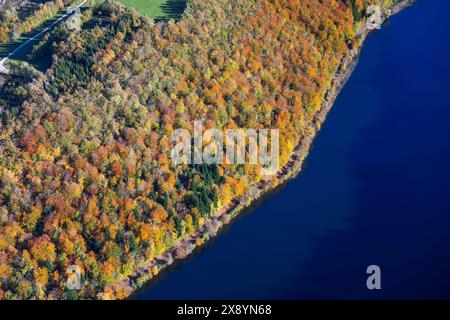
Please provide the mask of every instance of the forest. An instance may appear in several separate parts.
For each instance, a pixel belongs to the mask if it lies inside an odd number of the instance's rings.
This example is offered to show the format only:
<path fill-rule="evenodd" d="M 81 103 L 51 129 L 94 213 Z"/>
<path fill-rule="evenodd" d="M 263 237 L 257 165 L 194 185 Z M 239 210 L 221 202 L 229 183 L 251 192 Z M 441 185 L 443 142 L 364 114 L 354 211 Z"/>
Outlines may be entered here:
<path fill-rule="evenodd" d="M 66 30 L 64 25 L 51 32 L 33 50 L 32 54 L 52 57 L 51 66 L 44 72 L 35 70 L 24 62 L 13 66 L 14 72 L 4 76 L 0 85 L 0 299 L 122 299 L 130 295 L 129 279 L 142 267 L 197 230 L 222 208 L 243 195 L 249 187 L 263 179 L 259 165 L 173 165 L 170 160 L 171 135 L 178 127 L 193 131 L 194 120 L 202 120 L 205 128 L 233 129 L 237 128 L 280 129 L 280 163 L 285 164 L 303 135 L 319 126 L 315 119 L 341 60 L 353 46 L 361 46 L 355 33 L 366 17 L 365 8 L 371 4 L 389 5 L 390 1 L 368 0 L 188 0 L 187 9 L 179 19 L 157 22 L 112 1 L 105 1 L 83 11 L 83 28 L 77 32 Z M 67 287 L 67 269 L 73 264 L 82 270 L 82 286 L 78 291 Z"/>
<path fill-rule="evenodd" d="M 12 1 L 5 4 L 0 13 L 0 43 L 8 43 L 16 41 L 25 33 L 29 32 L 42 24 L 48 19 L 58 14 L 59 11 L 71 4 L 77 2 L 74 0 L 59 0 L 43 2 L 41 1 Z"/>

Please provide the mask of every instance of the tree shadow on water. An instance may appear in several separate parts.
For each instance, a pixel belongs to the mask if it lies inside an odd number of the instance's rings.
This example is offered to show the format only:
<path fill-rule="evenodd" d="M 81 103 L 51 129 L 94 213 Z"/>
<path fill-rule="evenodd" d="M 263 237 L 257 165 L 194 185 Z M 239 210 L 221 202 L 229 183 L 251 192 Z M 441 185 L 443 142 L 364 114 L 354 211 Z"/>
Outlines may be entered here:
<path fill-rule="evenodd" d="M 161 21 L 166 21 L 172 19 L 178 20 L 185 10 L 187 6 L 187 1 L 185 0 L 168 0 L 167 2 L 161 5 L 162 13 L 163 11 L 164 15 L 156 18 L 156 20 Z"/>

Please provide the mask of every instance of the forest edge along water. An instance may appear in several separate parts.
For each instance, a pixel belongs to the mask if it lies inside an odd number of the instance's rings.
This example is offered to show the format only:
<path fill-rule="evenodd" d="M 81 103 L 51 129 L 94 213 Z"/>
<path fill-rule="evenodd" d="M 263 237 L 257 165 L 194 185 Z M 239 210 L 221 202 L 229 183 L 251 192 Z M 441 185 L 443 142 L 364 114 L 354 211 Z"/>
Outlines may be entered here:
<path fill-rule="evenodd" d="M 338 71 L 333 79 L 327 92 L 320 112 L 316 114 L 315 125 L 316 130 L 306 135 L 295 149 L 288 163 L 280 169 L 275 179 L 271 178 L 262 181 L 255 186 L 250 187 L 247 193 L 239 199 L 235 199 L 229 206 L 222 208 L 212 216 L 198 232 L 188 238 L 182 240 L 175 247 L 156 258 L 144 267 L 141 268 L 138 274 L 134 274 L 130 278 L 131 287 L 135 290 L 143 286 L 143 284 L 151 279 L 150 283 L 154 282 L 158 282 L 159 273 L 174 263 L 174 257 L 183 259 L 190 255 L 193 250 L 197 250 L 212 239 L 216 237 L 221 228 L 240 216 L 244 209 L 254 205 L 255 201 L 259 202 L 266 198 L 268 194 L 272 193 L 275 188 L 283 188 L 284 183 L 295 176 L 301 171 L 303 163 L 308 154 L 314 139 L 332 106 L 337 96 L 351 75 L 357 64 L 360 50 L 367 36 L 372 30 L 364 25 L 358 32 L 360 39 L 360 46 L 353 48 L 348 55 L 341 60 Z M 383 12 L 383 21 L 392 15 L 397 13 L 415 2 L 411 0 L 398 1 Z M 130 298 L 139 297 L 146 286 L 133 294 Z"/>

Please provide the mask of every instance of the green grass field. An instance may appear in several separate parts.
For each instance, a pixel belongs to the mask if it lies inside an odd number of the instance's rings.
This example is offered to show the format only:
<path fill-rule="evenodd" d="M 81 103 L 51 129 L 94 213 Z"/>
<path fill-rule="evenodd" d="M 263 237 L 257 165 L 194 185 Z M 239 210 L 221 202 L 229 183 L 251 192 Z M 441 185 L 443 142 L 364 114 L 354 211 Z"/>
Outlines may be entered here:
<path fill-rule="evenodd" d="M 150 18 L 157 20 L 165 20 L 173 18 L 175 19 L 179 18 L 184 11 L 186 6 L 186 0 L 117 0 L 126 6 L 133 8 Z M 63 10 L 55 16 L 46 21 L 46 22 L 29 33 L 23 34 L 17 42 L 13 43 L 4 43 L 0 44 L 0 59 L 6 56 L 16 48 L 62 16 L 66 12 Z M 29 61 L 27 57 L 33 46 L 39 42 L 43 35 L 35 40 L 30 42 L 14 55 L 11 59 L 16 60 L 25 61 L 33 65 L 40 70 L 46 70 L 51 62 L 51 57 L 47 57 L 46 59 Z"/>
<path fill-rule="evenodd" d="M 128 7 L 134 8 L 135 9 L 142 14 L 146 15 L 147 17 L 160 20 L 164 20 L 172 18 L 177 18 L 183 13 L 186 4 L 186 0 L 117 0 L 121 3 Z"/>

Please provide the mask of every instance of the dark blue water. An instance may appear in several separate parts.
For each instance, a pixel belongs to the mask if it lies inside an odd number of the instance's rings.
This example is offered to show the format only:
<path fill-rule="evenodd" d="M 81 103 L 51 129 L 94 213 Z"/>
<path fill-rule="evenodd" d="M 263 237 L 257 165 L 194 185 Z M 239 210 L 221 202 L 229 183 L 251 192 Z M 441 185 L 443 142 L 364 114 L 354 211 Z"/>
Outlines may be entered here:
<path fill-rule="evenodd" d="M 359 65 L 339 97 L 316 141 L 300 176 L 269 196 L 237 221 L 214 241 L 187 260 L 176 265 L 136 296 L 141 299 L 225 299 L 382 298 L 450 298 L 450 20 L 448 16 L 450 0 L 423 0 L 394 17 L 379 31 L 370 35 L 362 52 Z M 369 291 L 366 286 L 366 267 L 372 264 L 381 266 L 381 290 Z"/>

